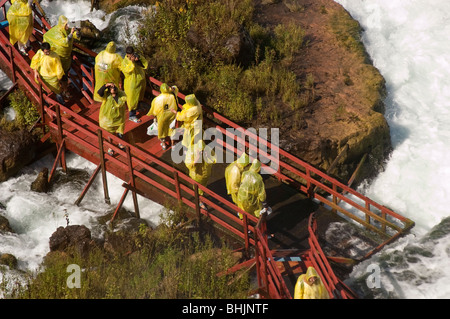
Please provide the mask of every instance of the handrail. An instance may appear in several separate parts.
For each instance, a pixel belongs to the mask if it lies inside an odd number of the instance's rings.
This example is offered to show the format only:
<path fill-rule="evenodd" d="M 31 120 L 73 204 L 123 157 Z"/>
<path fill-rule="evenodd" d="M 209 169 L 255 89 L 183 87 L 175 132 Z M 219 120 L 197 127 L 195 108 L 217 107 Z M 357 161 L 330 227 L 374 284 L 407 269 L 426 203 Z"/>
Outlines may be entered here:
<path fill-rule="evenodd" d="M 354 298 L 356 297 L 350 288 L 349 288 L 338 279 L 334 273 L 331 266 L 318 241 L 317 234 L 317 224 L 314 212 L 309 217 L 308 223 L 308 227 L 309 237 L 308 241 L 310 246 L 309 255 L 310 255 L 310 259 L 323 281 L 331 297 L 336 298 Z"/>
<path fill-rule="evenodd" d="M 330 207 L 333 211 L 337 211 L 361 225 L 383 237 L 387 238 L 379 247 L 383 246 L 399 236 L 403 234 L 414 226 L 414 222 L 365 196 L 348 186 L 307 163 L 295 156 L 256 135 L 252 132 L 247 130 L 245 134 L 267 147 L 267 151 L 257 150 L 265 156 L 273 160 L 272 154 L 275 150 L 282 156 L 279 160 L 279 170 L 273 175 L 286 183 L 290 184 L 317 201 Z M 214 123 L 219 131 L 236 140 L 243 139 L 225 129 L 227 126 L 236 129 L 243 129 L 239 125 L 226 118 L 214 110 L 204 105 L 202 105 L 204 111 L 210 115 L 216 122 Z M 220 144 L 237 155 L 237 148 L 226 143 Z M 244 139 L 245 147 L 251 150 L 255 150 L 255 146 L 248 142 Z M 162 82 L 149 76 L 149 81 L 159 86 L 163 83 Z M 295 179 L 283 173 L 280 168 L 294 175 L 299 179 Z M 350 206 L 352 210 L 346 209 L 339 205 L 340 201 Z M 378 250 L 378 247 L 363 257 L 367 258 Z M 183 99 L 185 96 L 179 92 L 178 96 Z M 315 187 L 320 191 L 312 191 Z M 357 214 L 363 214 L 364 219 Z M 328 195 L 326 196 L 321 195 L 322 192 Z M 293 167 L 294 164 L 301 168 Z M 330 201 L 327 196 L 332 197 Z M 331 187 L 326 185 L 326 183 L 331 185 Z M 283 159 L 286 158 L 290 163 Z M 306 186 L 302 182 L 306 182 Z"/>

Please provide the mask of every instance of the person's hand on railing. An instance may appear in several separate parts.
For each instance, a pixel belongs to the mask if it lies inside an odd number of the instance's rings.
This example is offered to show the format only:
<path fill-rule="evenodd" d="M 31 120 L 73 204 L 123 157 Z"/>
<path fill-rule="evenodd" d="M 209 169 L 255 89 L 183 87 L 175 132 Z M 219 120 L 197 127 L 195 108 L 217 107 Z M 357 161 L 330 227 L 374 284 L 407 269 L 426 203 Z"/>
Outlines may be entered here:
<path fill-rule="evenodd" d="M 39 74 L 37 70 L 34 70 L 34 78 L 36 82 L 39 82 L 39 78 L 40 78 Z"/>

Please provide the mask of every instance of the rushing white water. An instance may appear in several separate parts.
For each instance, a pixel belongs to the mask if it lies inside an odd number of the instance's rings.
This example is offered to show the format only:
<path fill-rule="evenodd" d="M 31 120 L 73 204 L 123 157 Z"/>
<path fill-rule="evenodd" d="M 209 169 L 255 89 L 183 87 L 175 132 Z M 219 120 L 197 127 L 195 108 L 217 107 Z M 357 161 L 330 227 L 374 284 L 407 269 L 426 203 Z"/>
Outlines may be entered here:
<path fill-rule="evenodd" d="M 134 31 L 144 15 L 142 14 L 149 8 L 142 6 L 129 6 L 119 9 L 113 13 L 107 14 L 103 11 L 94 9 L 91 12 L 91 2 L 80 0 L 52 0 L 54 1 L 42 0 L 41 6 L 45 12 L 47 19 L 52 26 L 57 24 L 60 15 L 65 15 L 71 21 L 75 21 L 88 20 L 94 24 L 99 30 L 103 32 L 103 37 L 101 42 L 108 42 L 112 40 L 116 41 L 117 48 L 117 52 L 124 55 L 124 46 L 131 45 L 136 42 Z M 89 48 L 98 52 L 106 47 L 106 43 L 99 43 L 99 47 Z"/>
<path fill-rule="evenodd" d="M 36 271 L 49 249 L 49 239 L 52 233 L 60 226 L 82 224 L 91 229 L 92 236 L 96 238 L 102 238 L 104 228 L 98 220 L 98 218 L 114 211 L 124 191 L 122 185 L 123 181 L 108 173 L 107 176 L 111 205 L 105 203 L 101 176 L 99 175 L 87 193 L 80 206 L 73 204 L 81 193 L 89 177 L 95 169 L 95 165 L 70 152 L 66 160 L 69 171 L 86 172 L 80 176 L 61 181 L 48 193 L 38 193 L 30 190 L 31 184 L 36 178 L 43 167 L 52 168 L 54 160 L 53 156 L 48 156 L 23 169 L 18 175 L 0 184 L 0 215 L 5 217 L 9 220 L 13 233 L 5 232 L 0 234 L 0 254 L 5 253 L 13 254 L 18 260 L 18 271 L 8 270 L 0 273 L 0 283 L 5 275 L 9 283 L 22 279 L 20 271 Z M 97 10 L 90 12 L 90 1 L 69 1 L 55 0 L 51 2 L 45 0 L 40 3 L 51 24 L 56 25 L 59 14 L 64 14 L 72 21 L 89 19 L 100 30 L 111 28 L 110 23 L 114 23 L 112 37 L 104 40 L 109 41 L 114 40 L 119 46 L 123 44 L 125 34 L 124 29 L 141 18 L 140 13 L 143 7 L 133 6 L 122 9 L 118 13 L 108 15 L 101 11 Z M 151 226 L 159 225 L 163 206 L 138 195 L 138 201 L 141 218 L 145 219 Z M 13 85 L 4 73 L 0 72 L 0 89 L 7 89 Z M 130 212 L 134 212 L 134 205 L 130 194 L 122 206 Z M 7 112 L 7 118 L 14 119 L 14 111 L 10 108 Z M 5 297 L 5 291 L 0 290 L 0 298 Z"/>
<path fill-rule="evenodd" d="M 355 269 L 352 275 L 360 280 L 355 283 L 366 295 L 381 298 L 450 298 L 450 275 L 445 272 L 449 261 L 450 245 L 448 224 L 450 189 L 447 182 L 450 178 L 450 45 L 447 39 L 450 29 L 450 2 L 438 0 L 418 0 L 402 1 L 380 0 L 334 0 L 345 8 L 362 25 L 364 44 L 374 63 L 386 80 L 388 91 L 386 117 L 390 126 L 394 149 L 383 172 L 361 191 L 374 200 L 415 221 L 416 226 L 409 235 L 388 247 L 375 257 Z M 381 266 L 381 287 L 370 290 L 364 281 L 369 263 Z M 440 236 L 428 236 L 431 230 L 440 232 Z"/>

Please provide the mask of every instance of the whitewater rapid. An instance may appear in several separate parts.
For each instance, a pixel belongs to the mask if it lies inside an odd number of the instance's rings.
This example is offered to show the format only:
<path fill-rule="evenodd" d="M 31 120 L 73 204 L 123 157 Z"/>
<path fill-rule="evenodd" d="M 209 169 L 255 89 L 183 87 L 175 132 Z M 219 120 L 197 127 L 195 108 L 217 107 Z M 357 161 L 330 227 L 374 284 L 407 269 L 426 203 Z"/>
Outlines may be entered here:
<path fill-rule="evenodd" d="M 345 8 L 363 27 L 363 42 L 375 65 L 386 80 L 388 95 L 386 101 L 386 117 L 390 127 L 393 146 L 393 151 L 387 162 L 385 170 L 359 190 L 374 200 L 415 221 L 416 225 L 409 235 L 386 248 L 379 254 L 356 269 L 352 275 L 360 280 L 355 284 L 373 298 L 450 298 L 450 276 L 446 274 L 450 251 L 450 229 L 448 225 L 450 189 L 448 182 L 450 178 L 450 44 L 447 40 L 450 32 L 450 2 L 438 0 L 416 0 L 402 1 L 380 0 L 334 0 Z M 381 287 L 371 290 L 365 287 L 364 278 L 368 264 L 375 264 L 381 267 Z M 439 231 L 440 236 L 434 236 Z"/>

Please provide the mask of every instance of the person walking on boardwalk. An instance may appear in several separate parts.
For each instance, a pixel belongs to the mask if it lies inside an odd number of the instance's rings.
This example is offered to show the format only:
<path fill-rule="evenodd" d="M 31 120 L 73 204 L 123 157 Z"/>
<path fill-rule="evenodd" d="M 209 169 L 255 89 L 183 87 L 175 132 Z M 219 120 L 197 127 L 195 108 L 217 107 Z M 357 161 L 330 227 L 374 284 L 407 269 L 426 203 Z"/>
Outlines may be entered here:
<path fill-rule="evenodd" d="M 65 74 L 64 78 L 62 80 L 62 85 L 63 93 L 67 99 L 71 97 L 68 91 L 68 76 L 71 65 L 72 59 L 72 53 L 73 43 L 74 39 L 78 40 L 81 39 L 81 35 L 76 29 L 75 27 L 69 28 L 69 22 L 66 16 L 62 15 L 58 19 L 58 24 L 46 32 L 43 37 L 44 41 L 50 43 L 52 50 L 56 52 L 60 58 Z"/>
<path fill-rule="evenodd" d="M 133 47 L 129 46 L 126 49 L 126 55 L 122 61 L 121 70 L 125 77 L 124 82 L 124 90 L 127 96 L 127 102 L 129 113 L 129 120 L 139 123 L 141 120 L 137 118 L 136 114 L 140 103 L 144 98 L 146 86 L 146 76 L 145 71 L 148 67 L 148 63 L 146 59 L 135 52 Z"/>
<path fill-rule="evenodd" d="M 189 177 L 200 184 L 206 187 L 212 171 L 212 167 L 217 161 L 215 154 L 213 149 L 205 144 L 203 140 L 199 140 L 196 144 L 190 146 L 187 150 L 185 158 L 185 164 L 189 171 Z M 203 209 L 207 209 L 204 203 L 200 202 L 200 207 Z M 199 187 L 198 192 L 199 196 L 205 194 Z"/>
<path fill-rule="evenodd" d="M 306 273 L 299 276 L 296 283 L 294 290 L 294 299 L 329 299 L 330 297 L 328 292 L 326 288 L 314 267 L 308 267 Z"/>
<path fill-rule="evenodd" d="M 13 45 L 18 44 L 18 48 L 20 52 L 24 55 L 28 55 L 27 50 L 30 46 L 30 37 L 33 31 L 33 14 L 31 6 L 34 0 L 11 0 L 11 6 L 7 12 L 7 18 L 9 25 L 9 29 L 10 43 Z"/>
<path fill-rule="evenodd" d="M 107 83 L 100 88 L 97 93 L 103 100 L 100 108 L 99 115 L 99 126 L 109 132 L 113 134 L 117 134 L 118 137 L 122 139 L 124 134 L 125 120 L 126 96 L 124 91 L 118 89 L 114 83 L 110 82 L 111 83 Z M 113 154 L 112 149 L 109 149 L 108 152 L 111 156 Z M 123 148 L 123 144 L 118 144 L 119 148 Z"/>
<path fill-rule="evenodd" d="M 233 201 L 237 206 L 237 196 L 238 192 L 241 182 L 241 176 L 245 168 L 249 163 L 249 156 L 244 152 L 239 158 L 228 165 L 225 170 L 225 183 L 226 181 L 227 194 L 231 195 Z"/>
<path fill-rule="evenodd" d="M 237 195 L 237 206 L 242 209 L 246 212 L 255 216 L 259 218 L 262 208 L 267 208 L 265 186 L 262 178 L 259 173 L 261 168 L 261 164 L 259 160 L 254 159 L 249 169 L 243 172 L 242 174 L 240 186 Z M 239 217 L 242 218 L 241 214 L 239 213 Z"/>
<path fill-rule="evenodd" d="M 172 111 L 176 111 L 178 105 L 173 90 L 177 91 L 176 87 L 171 88 L 164 82 L 160 87 L 161 94 L 154 98 L 151 103 L 151 107 L 147 115 L 155 117 L 157 123 L 158 137 L 160 141 L 162 149 L 165 150 L 167 149 L 166 141 L 167 137 L 171 137 L 172 131 L 170 127 L 176 116 Z"/>
<path fill-rule="evenodd" d="M 30 64 L 30 68 L 34 70 L 34 78 L 37 84 L 39 77 L 42 81 L 50 90 L 56 94 L 57 101 L 64 106 L 64 100 L 61 94 L 61 84 L 60 82 L 64 75 L 62 64 L 59 57 L 55 52 L 51 51 L 51 47 L 49 43 L 43 42 L 40 48 L 33 57 Z"/>
<path fill-rule="evenodd" d="M 94 100 L 101 103 L 103 99 L 99 96 L 97 92 L 104 84 L 109 83 L 114 83 L 116 87 L 122 88 L 121 77 L 121 71 L 122 57 L 116 53 L 116 45 L 114 41 L 112 41 L 107 44 L 106 48 L 97 55 L 95 59 L 95 79 Z"/>
<path fill-rule="evenodd" d="M 176 120 L 179 122 L 183 122 L 182 127 L 184 130 L 182 144 L 184 147 L 188 148 L 197 142 L 197 140 L 201 139 L 202 134 L 203 112 L 201 105 L 194 94 L 190 94 L 185 97 L 186 102 L 182 107 L 182 111 L 177 112 L 175 109 L 171 111 L 176 114 Z"/>

